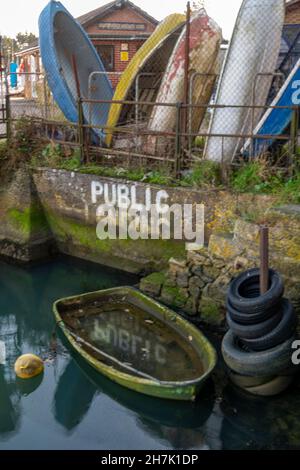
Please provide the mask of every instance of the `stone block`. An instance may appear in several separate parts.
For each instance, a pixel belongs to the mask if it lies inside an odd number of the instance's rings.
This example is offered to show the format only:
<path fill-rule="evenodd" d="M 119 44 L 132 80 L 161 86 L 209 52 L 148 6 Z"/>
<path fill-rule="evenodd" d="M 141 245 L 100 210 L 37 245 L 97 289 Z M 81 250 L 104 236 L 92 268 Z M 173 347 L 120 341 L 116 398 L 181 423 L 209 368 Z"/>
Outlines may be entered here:
<path fill-rule="evenodd" d="M 161 290 L 165 280 L 165 274 L 163 273 L 154 273 L 144 278 L 140 281 L 140 290 L 147 294 L 151 296 L 158 297 L 160 296 Z"/>
<path fill-rule="evenodd" d="M 200 289 L 204 288 L 205 284 L 205 283 L 200 277 L 194 276 L 189 279 L 189 289 L 191 289 L 195 288 L 195 287 Z"/>
<path fill-rule="evenodd" d="M 203 273 L 204 277 L 212 281 L 214 281 L 220 274 L 220 269 L 217 268 L 213 266 L 211 267 L 204 267 L 203 269 Z"/>
<path fill-rule="evenodd" d="M 210 238 L 209 245 L 209 252 L 211 256 L 216 258 L 220 258 L 224 260 L 229 260 L 233 259 L 242 254 L 243 249 L 236 244 L 232 237 L 225 236 L 213 234 Z"/>
<path fill-rule="evenodd" d="M 176 283 L 177 281 L 177 286 L 181 288 L 187 288 L 189 284 L 189 273 L 188 271 L 184 271 L 177 274 L 177 278 Z"/>
<path fill-rule="evenodd" d="M 169 272 L 174 275 L 176 275 L 186 270 L 187 266 L 187 261 L 185 260 L 178 260 L 174 258 L 171 258 L 169 261 Z"/>
<path fill-rule="evenodd" d="M 260 239 L 260 229 L 259 225 L 252 223 L 246 221 L 242 219 L 238 219 L 236 222 L 234 230 L 234 239 L 237 240 L 241 240 L 246 241 L 252 244 L 258 244 Z"/>

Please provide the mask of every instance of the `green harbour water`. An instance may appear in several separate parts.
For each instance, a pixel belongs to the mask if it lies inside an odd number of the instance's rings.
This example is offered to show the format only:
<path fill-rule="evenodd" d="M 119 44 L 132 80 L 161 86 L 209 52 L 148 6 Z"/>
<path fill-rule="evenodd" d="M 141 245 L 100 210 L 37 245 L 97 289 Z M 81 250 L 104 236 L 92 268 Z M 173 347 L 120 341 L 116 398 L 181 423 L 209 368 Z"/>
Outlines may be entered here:
<path fill-rule="evenodd" d="M 0 261 L 0 341 L 5 343 L 7 359 L 5 365 L 0 365 L 0 450 L 81 449 L 109 450 L 120 449 L 300 449 L 300 379 L 296 380 L 290 390 L 278 397 L 270 399 L 255 398 L 244 394 L 229 384 L 221 358 L 212 378 L 203 389 L 199 399 L 196 403 L 182 403 L 166 401 L 140 395 L 125 389 L 100 376 L 79 357 L 73 353 L 56 329 L 52 309 L 53 302 L 60 298 L 116 286 L 137 284 L 136 276 L 111 270 L 101 266 L 65 257 L 61 258 L 29 268 L 16 267 Z M 44 375 L 28 381 L 17 380 L 13 368 L 16 358 L 25 353 L 39 354 L 45 361 Z M 219 351 L 220 337 L 208 335 Z M 115 323 L 122 321 L 116 313 Z"/>

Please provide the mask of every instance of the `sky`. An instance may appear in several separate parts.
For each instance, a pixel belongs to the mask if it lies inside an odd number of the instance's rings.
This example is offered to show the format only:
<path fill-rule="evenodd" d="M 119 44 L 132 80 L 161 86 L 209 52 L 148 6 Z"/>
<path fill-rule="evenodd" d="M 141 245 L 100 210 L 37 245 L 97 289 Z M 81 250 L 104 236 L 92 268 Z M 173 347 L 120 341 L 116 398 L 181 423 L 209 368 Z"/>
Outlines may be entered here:
<path fill-rule="evenodd" d="M 38 18 L 39 14 L 43 8 L 48 2 L 48 0 L 15 0 L 7 1 L 1 0 L 0 30 L 1 35 L 15 36 L 19 32 L 29 32 L 38 33 Z M 209 15 L 216 20 L 223 30 L 223 36 L 229 40 L 239 8 L 242 0 L 204 0 L 205 7 Z M 161 20 L 170 13 L 184 12 L 186 8 L 186 0 L 131 0 L 137 5 L 159 20 Z M 111 0 L 63 0 L 62 2 L 75 18 L 109 2 Z"/>

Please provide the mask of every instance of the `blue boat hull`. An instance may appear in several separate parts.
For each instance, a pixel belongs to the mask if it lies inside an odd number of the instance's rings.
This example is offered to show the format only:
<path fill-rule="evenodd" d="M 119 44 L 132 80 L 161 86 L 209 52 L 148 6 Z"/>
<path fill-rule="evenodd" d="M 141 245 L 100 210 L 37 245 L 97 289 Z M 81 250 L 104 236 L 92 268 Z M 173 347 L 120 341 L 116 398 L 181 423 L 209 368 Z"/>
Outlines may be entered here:
<path fill-rule="evenodd" d="M 105 72 L 103 64 L 88 36 L 81 26 L 64 7 L 60 2 L 50 1 L 41 14 L 39 20 L 40 46 L 42 60 L 50 89 L 57 104 L 67 119 L 72 122 L 78 122 L 77 90 L 75 76 L 72 63 L 74 56 L 77 66 L 81 96 L 85 98 L 91 97 L 96 100 L 112 100 L 113 90 L 107 75 L 96 75 L 92 82 L 92 90 L 89 95 L 89 75 L 95 71 Z M 84 103 L 83 108 L 85 122 L 97 126 L 105 126 L 107 120 L 110 104 L 104 103 L 99 103 L 91 105 Z M 103 140 L 105 131 L 94 128 L 94 133 Z"/>
<path fill-rule="evenodd" d="M 254 133 L 257 135 L 281 135 L 284 133 L 291 122 L 293 111 L 292 109 L 269 109 L 262 118 Z M 299 97 L 300 95 L 299 91 L 300 79 L 300 60 L 299 60 L 287 79 L 280 91 L 270 106 L 299 106 L 300 102 Z M 254 139 L 254 155 L 259 155 L 274 143 L 275 137 L 267 140 L 265 139 Z"/>

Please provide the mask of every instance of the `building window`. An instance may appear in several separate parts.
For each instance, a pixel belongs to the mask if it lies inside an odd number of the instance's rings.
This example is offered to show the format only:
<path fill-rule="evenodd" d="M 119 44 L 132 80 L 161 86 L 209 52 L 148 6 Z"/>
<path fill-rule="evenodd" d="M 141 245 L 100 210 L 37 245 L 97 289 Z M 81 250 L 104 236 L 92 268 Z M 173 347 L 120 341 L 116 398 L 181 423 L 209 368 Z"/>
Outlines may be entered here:
<path fill-rule="evenodd" d="M 114 46 L 110 45 L 98 45 L 97 47 L 96 45 L 97 51 L 101 59 L 103 64 L 106 71 L 110 72 L 114 71 Z"/>

